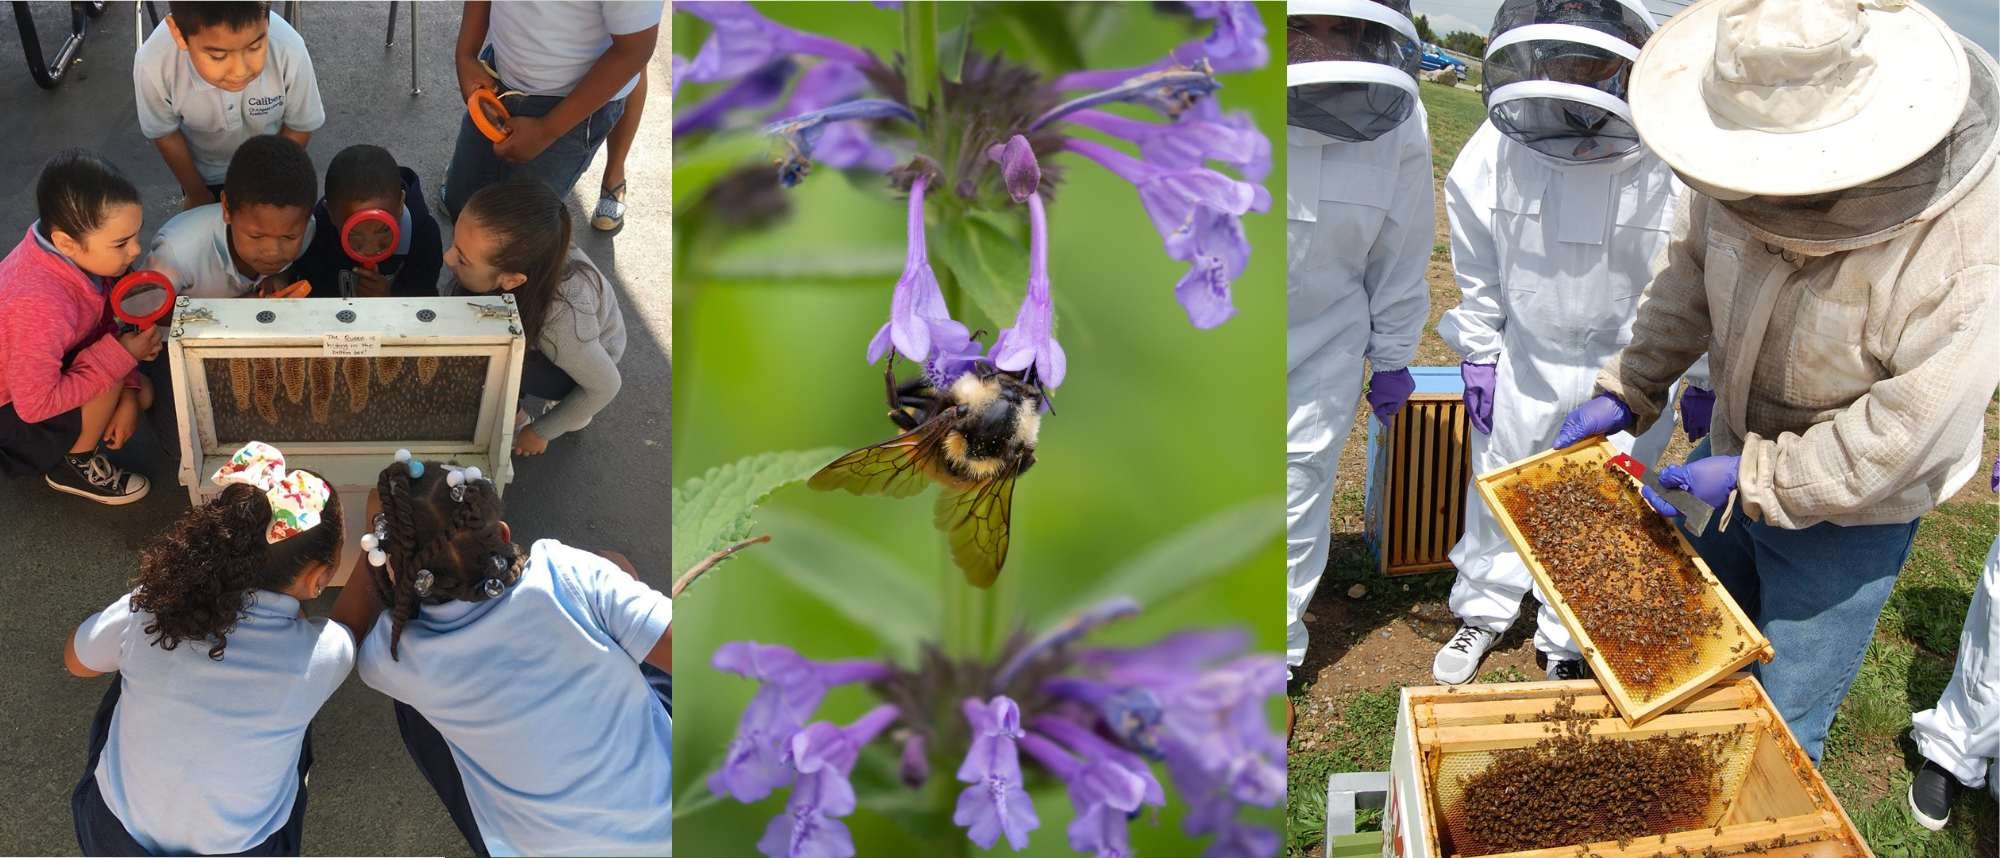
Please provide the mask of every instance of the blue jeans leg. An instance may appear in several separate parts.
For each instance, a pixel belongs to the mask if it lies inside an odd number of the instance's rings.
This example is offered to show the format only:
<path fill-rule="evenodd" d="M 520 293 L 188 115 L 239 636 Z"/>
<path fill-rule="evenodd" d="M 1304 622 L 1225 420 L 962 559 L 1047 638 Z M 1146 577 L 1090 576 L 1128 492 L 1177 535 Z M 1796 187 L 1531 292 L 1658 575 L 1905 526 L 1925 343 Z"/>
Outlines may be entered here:
<path fill-rule="evenodd" d="M 454 219 L 472 194 L 489 184 L 506 179 L 518 172 L 525 172 L 541 180 L 560 195 L 566 194 L 584 172 L 624 111 L 625 103 L 620 99 L 609 102 L 555 140 L 538 156 L 526 164 L 513 164 L 503 161 L 494 153 L 492 144 L 472 126 L 469 116 L 462 118 L 443 194 L 448 216 Z M 546 96 L 515 96 L 508 99 L 508 111 L 515 116 L 542 117 L 561 103 L 561 98 Z"/>
<path fill-rule="evenodd" d="M 1712 528 L 1704 537 L 1687 534 L 1691 543 L 1746 614 L 1774 646 L 1773 661 L 1753 669 L 1794 735 L 1815 764 L 1819 761 L 1830 723 L 1855 678 L 1882 609 L 1912 545 L 1919 522 L 1846 527 L 1824 522 L 1801 530 L 1782 529 L 1750 520 L 1734 509 L 1725 532 Z M 1707 455 L 1705 442 L 1692 459 Z"/>

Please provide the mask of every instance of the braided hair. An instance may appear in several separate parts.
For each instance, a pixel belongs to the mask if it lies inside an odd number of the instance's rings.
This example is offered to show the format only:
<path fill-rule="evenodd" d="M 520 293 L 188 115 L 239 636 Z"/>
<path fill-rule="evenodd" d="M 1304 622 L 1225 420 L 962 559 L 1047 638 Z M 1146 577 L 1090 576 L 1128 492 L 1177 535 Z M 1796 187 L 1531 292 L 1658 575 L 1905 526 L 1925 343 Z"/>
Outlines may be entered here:
<path fill-rule="evenodd" d="M 370 569 L 377 596 L 391 613 L 391 658 L 397 660 L 400 636 L 425 604 L 436 605 L 455 600 L 474 602 L 492 598 L 484 583 L 491 578 L 508 587 L 518 579 L 526 559 L 525 553 L 501 536 L 502 507 L 495 485 L 487 480 L 465 480 L 458 501 L 443 463 L 427 463 L 417 478 L 406 463 L 397 461 L 380 473 L 377 487 L 385 532 L 380 545 L 388 564 Z M 420 595 L 415 584 L 420 570 L 429 571 L 431 582 L 427 592 Z"/>
<path fill-rule="evenodd" d="M 247 484 L 228 485 L 217 498 L 186 512 L 171 528 L 142 547 L 131 608 L 153 614 L 144 631 L 163 649 L 171 651 L 183 642 L 209 643 L 208 657 L 222 660 L 228 638 L 255 590 L 283 591 L 315 565 L 333 565 L 342 543 L 342 522 L 337 494 L 329 496 L 319 524 L 277 543 L 268 543 L 266 533 L 273 512 L 264 491 Z"/>

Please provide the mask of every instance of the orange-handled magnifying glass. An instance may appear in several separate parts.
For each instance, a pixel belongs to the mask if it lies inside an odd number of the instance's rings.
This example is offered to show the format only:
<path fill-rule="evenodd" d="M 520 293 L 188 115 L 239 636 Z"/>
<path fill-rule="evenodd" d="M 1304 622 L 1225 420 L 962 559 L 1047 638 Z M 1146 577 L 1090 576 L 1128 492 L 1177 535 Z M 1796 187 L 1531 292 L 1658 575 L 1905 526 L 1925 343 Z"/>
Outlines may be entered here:
<path fill-rule="evenodd" d="M 169 313 L 175 301 L 176 292 L 170 279 L 162 272 L 155 270 L 139 270 L 127 274 L 114 285 L 110 294 L 111 311 L 121 322 L 140 330 L 148 329 Z"/>
<path fill-rule="evenodd" d="M 495 143 L 505 140 L 511 132 L 507 125 L 511 115 L 501 100 L 502 95 L 485 88 L 474 89 L 467 102 L 467 110 L 474 125 L 486 138 Z"/>
<path fill-rule="evenodd" d="M 392 256 L 401 239 L 399 219 L 382 209 L 365 209 L 355 213 L 346 220 L 340 231 L 341 247 L 348 257 L 371 271 L 376 271 L 378 265 Z"/>

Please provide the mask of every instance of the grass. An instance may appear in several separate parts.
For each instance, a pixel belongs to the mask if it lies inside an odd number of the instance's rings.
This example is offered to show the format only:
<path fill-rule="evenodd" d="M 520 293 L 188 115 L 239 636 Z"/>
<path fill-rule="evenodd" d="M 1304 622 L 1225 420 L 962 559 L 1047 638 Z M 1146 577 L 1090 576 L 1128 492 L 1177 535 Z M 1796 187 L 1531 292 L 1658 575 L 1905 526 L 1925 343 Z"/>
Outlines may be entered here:
<path fill-rule="evenodd" d="M 1909 734 L 1910 713 L 1932 707 L 1950 678 L 1969 602 L 1994 535 L 2000 513 L 1982 481 L 1925 516 L 1910 555 L 1887 602 L 1855 682 L 1830 729 L 1821 772 L 1874 852 L 1887 858 L 1965 858 L 2000 855 L 1994 799 L 1985 791 L 1962 795 L 1947 829 L 1933 834 L 1914 824 L 1904 803 L 1911 776 L 1921 762 Z M 1288 854 L 1294 858 L 1314 855 L 1324 831 L 1325 779 L 1334 772 L 1387 769 L 1399 684 L 1385 689 L 1352 691 L 1331 701 L 1340 711 L 1331 748 L 1291 756 Z M 1356 581 L 1384 593 L 1386 604 L 1371 616 L 1381 624 L 1393 622 L 1415 602 L 1443 602 L 1451 582 L 1448 575 L 1425 576 L 1395 588 L 1386 588 L 1364 553 L 1343 559 L 1341 546 L 1356 540 L 1361 496 L 1357 480 L 1344 481 L 1335 498 L 1335 561 L 1321 589 L 1338 593 Z M 1435 174 L 1441 180 L 1485 115 L 1479 93 L 1423 82 L 1420 91 L 1429 116 Z M 2000 407 L 1988 408 L 1985 462 L 1992 461 Z M 1539 679 L 1512 668 L 1481 675 L 1483 683 Z M 1433 257 L 1448 263 L 1447 226 L 1439 222 Z M 1456 291 L 1434 285 L 1433 302 L 1456 302 Z M 1434 329 L 1425 327 L 1426 344 L 1436 346 Z M 1407 678 L 1429 685 L 1428 676 Z M 1434 305 L 1432 318 L 1447 308 Z M 1670 459 L 1685 454 L 1670 448 Z"/>

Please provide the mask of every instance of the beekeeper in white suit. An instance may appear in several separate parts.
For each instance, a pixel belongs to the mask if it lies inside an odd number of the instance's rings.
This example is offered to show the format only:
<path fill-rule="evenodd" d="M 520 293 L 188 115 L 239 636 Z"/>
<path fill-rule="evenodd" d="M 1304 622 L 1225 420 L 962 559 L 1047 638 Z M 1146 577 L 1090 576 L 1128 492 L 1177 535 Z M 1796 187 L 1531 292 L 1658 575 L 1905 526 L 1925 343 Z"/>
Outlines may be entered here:
<path fill-rule="evenodd" d="M 1918 823 L 1933 831 L 1941 830 L 1949 821 L 1951 808 L 1961 787 L 1976 790 L 1984 786 L 2000 795 L 2000 783 L 1990 783 L 1989 771 L 2000 765 L 2000 615 L 1994 611 L 2000 600 L 2000 536 L 1996 536 L 1973 594 L 1959 642 L 1959 650 L 1953 674 L 1933 708 L 1913 714 L 1912 736 L 1924 761 L 1908 791 L 1908 803 Z M 2000 493 L 2000 459 L 1994 461 L 1989 487 Z"/>
<path fill-rule="evenodd" d="M 1565 414 L 1592 396 L 1595 373 L 1630 337 L 1637 301 L 1670 234 L 1681 186 L 1665 163 L 1640 144 L 1625 97 L 1633 63 L 1656 23 L 1638 0 L 1506 0 L 1496 14 L 1484 61 L 1487 119 L 1462 149 L 1444 184 L 1454 272 L 1462 293 L 1461 304 L 1441 317 L 1437 332 L 1461 356 L 1473 475 L 1486 473 L 1548 448 Z M 1449 603 L 1463 625 L 1434 658 L 1434 679 L 1450 685 L 1471 680 L 1482 657 L 1512 624 L 1534 580 L 1487 506 L 1469 491 L 1464 534 L 1449 555 L 1458 572 Z M 1544 599 L 1536 637 L 1550 679 L 1584 679 L 1583 657 Z M 1651 468 L 1670 440 L 1674 421 L 1662 420 L 1641 438 L 1618 432 L 1612 442 Z M 1696 438 L 1707 429 L 1707 391 L 1700 390 L 1683 403 L 1689 435 Z M 1706 386 L 1705 373 L 1696 372 L 1695 385 Z"/>
<path fill-rule="evenodd" d="M 1434 236 L 1435 199 L 1425 118 L 1415 80 L 1420 49 L 1406 0 L 1293 0 L 1288 6 L 1287 523 L 1287 667 L 1302 664 L 1308 640 L 1302 617 L 1326 566 L 1330 503 L 1337 462 L 1360 400 L 1364 358 L 1372 371 L 1366 397 L 1377 419 L 1390 422 L 1415 386 L 1407 367 L 1430 309 L 1424 274 Z"/>
<path fill-rule="evenodd" d="M 2000 101 L 1994 58 L 1959 37 L 1921 4 L 1886 0 L 1701 0 L 1669 20 L 1649 41 L 1634 69 L 1631 100 L 1641 138 L 1695 191 L 1675 225 L 1665 261 L 1641 300 L 1632 340 L 1596 377 L 1601 393 L 1568 416 L 1555 444 L 1628 428 L 1646 431 L 1659 418 L 1669 386 L 1703 353 L 1709 357 L 1717 398 L 1711 435 L 1683 464 L 1661 468 L 1660 481 L 1720 510 L 1735 496 L 1734 514 L 1688 539 L 1776 651 L 1773 662 L 1753 669 L 1803 749 L 1817 762 L 1833 715 L 1851 685 L 1923 515 L 1984 469 L 1980 449 L 1984 413 L 2000 381 L 2000 181 L 1994 168 Z"/>

